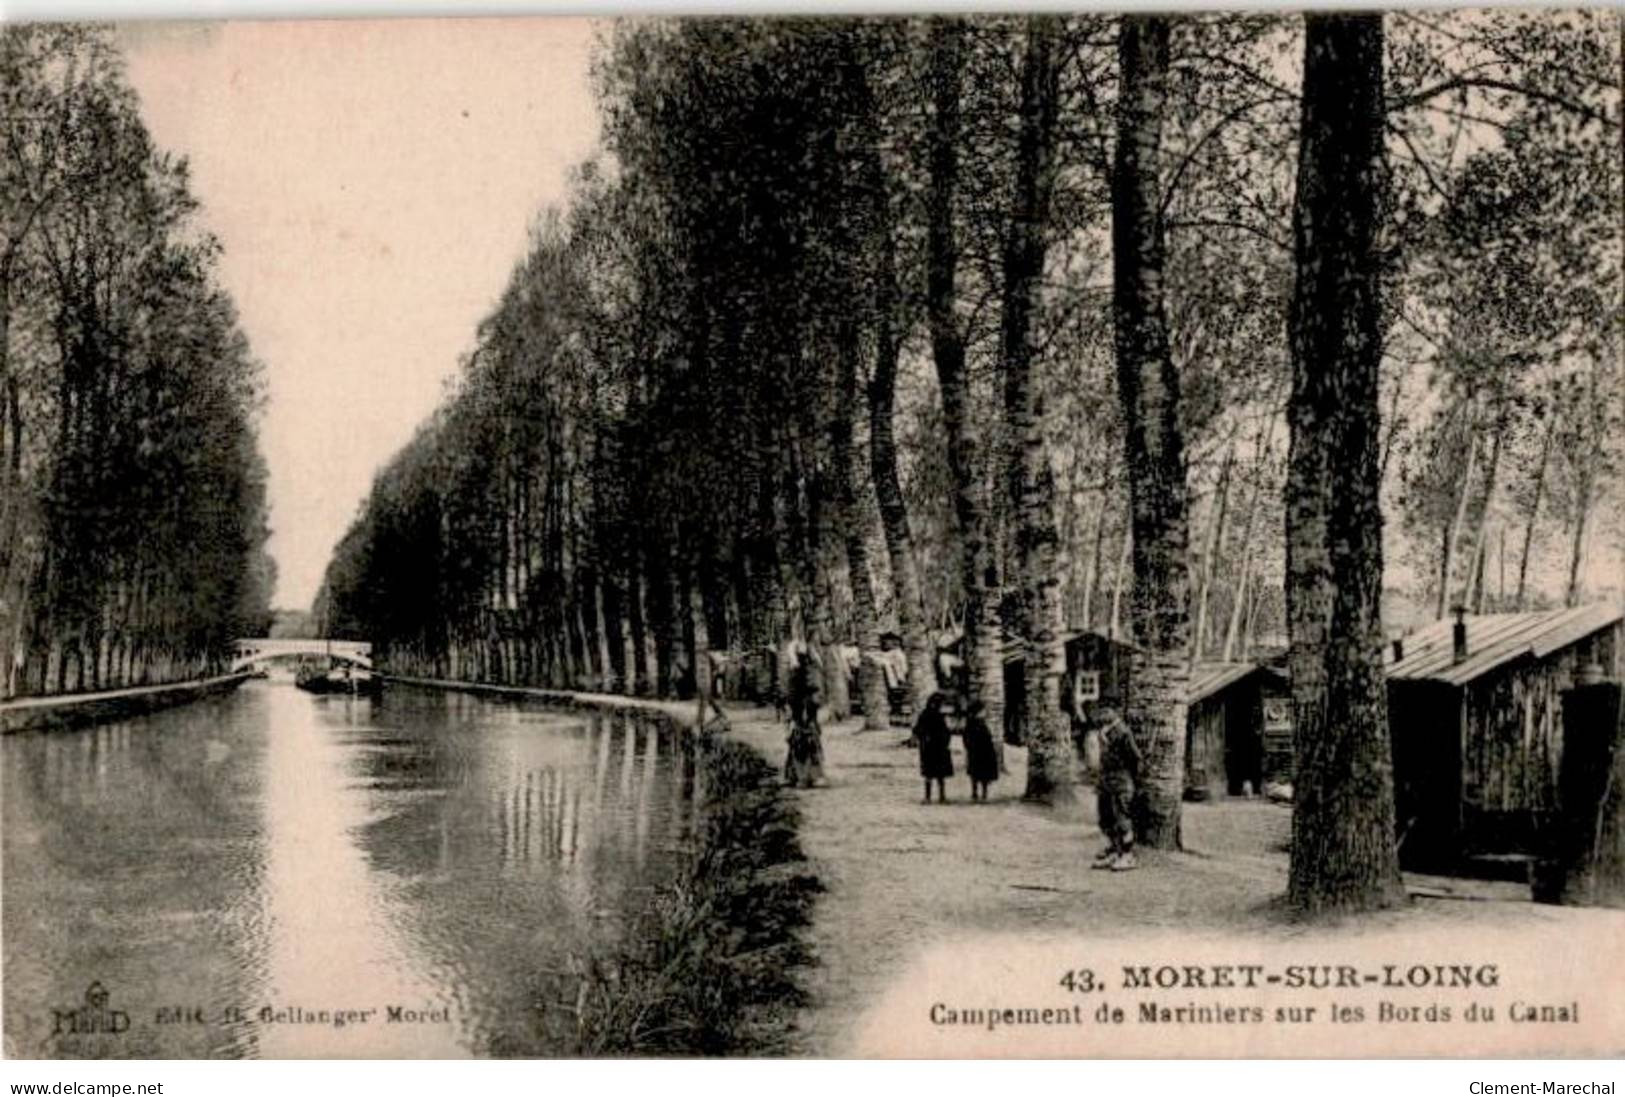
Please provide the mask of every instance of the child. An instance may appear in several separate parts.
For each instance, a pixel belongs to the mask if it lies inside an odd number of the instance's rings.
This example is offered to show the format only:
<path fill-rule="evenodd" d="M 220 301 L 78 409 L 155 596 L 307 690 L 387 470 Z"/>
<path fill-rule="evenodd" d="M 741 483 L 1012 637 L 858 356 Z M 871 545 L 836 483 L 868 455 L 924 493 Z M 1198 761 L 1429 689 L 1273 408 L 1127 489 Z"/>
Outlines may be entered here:
<path fill-rule="evenodd" d="M 918 745 L 920 770 L 924 783 L 924 804 L 931 803 L 931 782 L 936 781 L 939 802 L 946 803 L 945 779 L 953 775 L 953 766 L 950 751 L 950 731 L 942 711 L 943 695 L 938 692 L 932 694 L 914 726 L 914 737 Z"/>
<path fill-rule="evenodd" d="M 819 713 L 822 702 L 822 680 L 819 666 L 810 652 L 803 649 L 799 654 L 789 684 L 788 698 L 791 724 L 784 775 L 786 785 L 798 788 L 811 788 L 823 782 L 823 758 Z"/>
<path fill-rule="evenodd" d="M 1101 706 L 1096 712 L 1101 756 L 1100 774 L 1097 784 L 1097 805 L 1099 825 L 1109 844 L 1097 856 L 1092 868 L 1125 871 L 1136 867 L 1132 816 L 1131 811 L 1141 759 L 1132 731 L 1118 712 L 1110 706 Z"/>
<path fill-rule="evenodd" d="M 999 777 L 999 758 L 992 734 L 983 717 L 984 708 L 981 701 L 977 700 L 970 705 L 962 734 L 966 755 L 966 767 L 972 788 L 972 801 L 987 802 L 989 785 Z"/>

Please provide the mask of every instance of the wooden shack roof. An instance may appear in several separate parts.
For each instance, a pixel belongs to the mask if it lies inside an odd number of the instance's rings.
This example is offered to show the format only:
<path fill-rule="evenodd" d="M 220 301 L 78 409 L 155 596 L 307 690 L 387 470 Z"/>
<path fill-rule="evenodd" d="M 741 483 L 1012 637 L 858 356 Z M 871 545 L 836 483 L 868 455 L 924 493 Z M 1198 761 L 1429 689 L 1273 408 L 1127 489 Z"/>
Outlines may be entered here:
<path fill-rule="evenodd" d="M 1468 656 L 1459 663 L 1454 660 L 1453 619 L 1439 620 L 1401 639 L 1405 657 L 1395 661 L 1391 649 L 1387 654 L 1387 674 L 1391 679 L 1436 681 L 1460 687 L 1506 664 L 1524 658 L 1540 659 L 1625 619 L 1625 610 L 1602 602 L 1572 608 L 1546 611 L 1465 616 Z"/>
<path fill-rule="evenodd" d="M 1254 671 L 1261 669 L 1257 664 L 1245 662 L 1203 662 L 1192 667 L 1187 695 L 1189 703 L 1194 704 L 1202 701 L 1246 677 Z"/>
<path fill-rule="evenodd" d="M 1097 630 L 1082 629 L 1066 631 L 1062 635 L 1063 647 L 1069 648 L 1081 642 L 1091 639 L 1106 644 L 1133 650 L 1135 645 L 1126 638 L 1114 637 Z M 1002 642 L 1002 654 L 1003 660 L 1006 664 L 1024 661 L 1024 646 L 1018 638 L 1006 637 Z M 958 641 L 957 635 L 954 642 Z"/>
<path fill-rule="evenodd" d="M 1115 646 L 1136 650 L 1137 646 L 1128 635 L 1115 636 L 1108 632 L 1096 629 L 1074 629 L 1063 634 L 1063 643 L 1068 647 L 1086 640 L 1092 640 Z"/>
<path fill-rule="evenodd" d="M 1278 669 L 1263 663 L 1251 661 L 1231 662 L 1214 661 L 1198 663 L 1192 668 L 1190 682 L 1187 693 L 1187 704 L 1197 704 L 1213 696 L 1227 688 L 1256 674 L 1264 674 L 1282 686 L 1286 683 L 1286 676 Z"/>
<path fill-rule="evenodd" d="M 1192 668 L 1186 703 L 1193 704 L 1204 700 L 1256 672 L 1268 673 L 1279 680 L 1284 677 L 1279 670 L 1258 662 L 1246 661 L 1234 662 L 1212 661 L 1199 663 Z M 1132 649 L 1133 645 L 1122 639 L 1115 639 L 1102 632 L 1090 630 L 1074 630 L 1064 635 L 1064 644 L 1070 646 L 1080 641 L 1088 639 Z M 1006 642 L 1004 648 L 1004 662 L 1008 664 L 1022 661 L 1025 655 L 1020 645 L 1012 640 Z"/>

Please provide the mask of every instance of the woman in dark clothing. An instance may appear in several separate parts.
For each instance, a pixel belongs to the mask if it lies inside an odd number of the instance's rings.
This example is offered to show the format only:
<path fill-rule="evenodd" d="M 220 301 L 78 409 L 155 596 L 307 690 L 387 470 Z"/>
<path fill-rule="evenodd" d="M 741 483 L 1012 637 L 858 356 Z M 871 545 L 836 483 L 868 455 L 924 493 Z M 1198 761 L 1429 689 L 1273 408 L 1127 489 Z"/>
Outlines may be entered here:
<path fill-rule="evenodd" d="M 997 750 L 992 734 L 983 717 L 983 705 L 979 700 L 971 704 L 962 733 L 966 756 L 966 769 L 971 781 L 973 802 L 979 799 L 986 803 L 990 783 L 997 780 L 999 775 L 999 762 Z"/>
<path fill-rule="evenodd" d="M 791 723 L 785 772 L 785 783 L 791 787 L 810 788 L 823 780 L 823 755 L 819 722 L 819 711 L 822 701 L 822 684 L 820 671 L 809 652 L 803 650 L 790 677 L 788 695 Z"/>
<path fill-rule="evenodd" d="M 946 803 L 945 780 L 954 773 L 950 750 L 951 733 L 942 710 L 943 697 L 941 693 L 934 693 L 917 720 L 913 731 L 918 745 L 921 775 L 924 781 L 924 803 L 931 803 L 931 782 L 936 781 L 939 802 Z"/>

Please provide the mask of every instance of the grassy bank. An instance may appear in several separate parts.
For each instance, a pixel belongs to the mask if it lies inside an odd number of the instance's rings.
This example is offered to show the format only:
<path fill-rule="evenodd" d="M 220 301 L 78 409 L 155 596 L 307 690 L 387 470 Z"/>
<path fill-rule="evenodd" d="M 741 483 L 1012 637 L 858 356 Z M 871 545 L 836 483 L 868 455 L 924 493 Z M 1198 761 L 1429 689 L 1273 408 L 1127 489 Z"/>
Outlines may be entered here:
<path fill-rule="evenodd" d="M 805 998 L 798 973 L 812 958 L 804 937 L 820 884 L 809 868 L 797 836 L 798 810 L 781 791 L 777 773 L 752 747 L 724 738 L 706 737 L 696 742 L 702 824 L 693 861 L 677 880 L 657 892 L 649 910 L 632 922 L 618 950 L 586 962 L 576 992 L 574 1051 L 585 1056 L 761 1055 L 786 1052 L 794 1015 Z"/>

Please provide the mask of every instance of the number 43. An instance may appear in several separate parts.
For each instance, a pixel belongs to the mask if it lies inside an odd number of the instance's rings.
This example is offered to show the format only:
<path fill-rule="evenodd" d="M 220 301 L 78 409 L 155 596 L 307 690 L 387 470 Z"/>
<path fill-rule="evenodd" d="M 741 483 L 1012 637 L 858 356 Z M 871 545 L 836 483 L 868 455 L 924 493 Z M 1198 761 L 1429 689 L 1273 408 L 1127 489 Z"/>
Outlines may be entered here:
<path fill-rule="evenodd" d="M 1078 993 L 1089 993 L 1101 988 L 1096 980 L 1095 973 L 1089 969 L 1079 969 L 1065 971 L 1059 981 L 1059 985 L 1071 992 Z"/>

